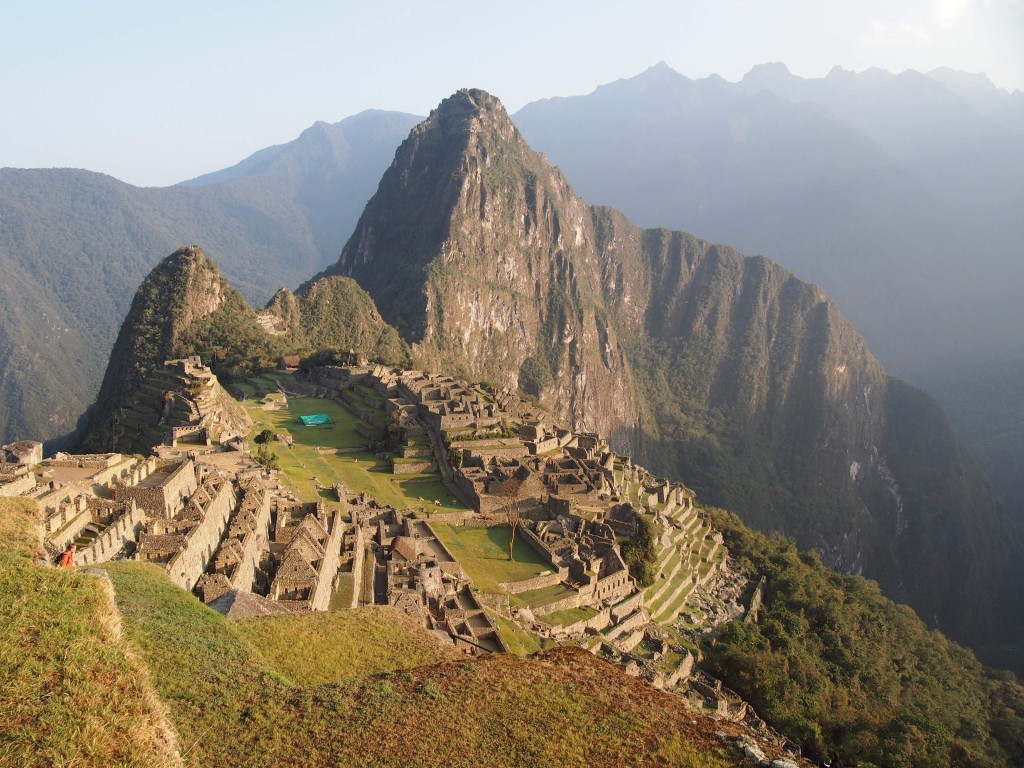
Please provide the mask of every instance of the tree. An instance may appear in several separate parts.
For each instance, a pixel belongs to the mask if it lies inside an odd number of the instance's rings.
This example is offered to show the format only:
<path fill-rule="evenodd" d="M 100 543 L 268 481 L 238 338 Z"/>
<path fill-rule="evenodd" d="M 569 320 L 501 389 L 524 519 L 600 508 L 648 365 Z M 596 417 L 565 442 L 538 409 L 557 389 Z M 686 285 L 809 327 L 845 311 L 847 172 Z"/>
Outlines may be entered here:
<path fill-rule="evenodd" d="M 521 511 L 519 507 L 521 496 L 522 480 L 514 475 L 503 481 L 498 494 L 502 501 L 502 505 L 511 533 L 509 544 L 509 559 L 514 560 L 513 551 L 515 534 L 521 518 Z"/>
<path fill-rule="evenodd" d="M 384 441 L 384 449 L 391 452 L 396 452 L 400 450 L 405 441 L 407 434 L 407 429 L 401 425 L 401 421 L 397 414 L 393 414 L 386 426 L 386 431 Z"/>
<path fill-rule="evenodd" d="M 274 438 L 273 432 L 269 429 L 264 429 L 256 435 L 253 439 L 257 445 L 262 445 L 270 442 Z"/>
<path fill-rule="evenodd" d="M 257 462 L 266 467 L 272 469 L 279 469 L 280 465 L 277 456 L 269 447 L 266 443 L 260 445 L 254 457 Z"/>

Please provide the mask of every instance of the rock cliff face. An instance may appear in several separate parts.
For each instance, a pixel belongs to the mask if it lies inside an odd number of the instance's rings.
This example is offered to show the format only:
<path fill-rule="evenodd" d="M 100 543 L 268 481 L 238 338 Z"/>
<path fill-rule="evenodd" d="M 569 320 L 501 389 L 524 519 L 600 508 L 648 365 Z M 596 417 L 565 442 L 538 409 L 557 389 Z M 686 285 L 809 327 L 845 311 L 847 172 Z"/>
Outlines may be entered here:
<path fill-rule="evenodd" d="M 636 423 L 638 415 L 631 372 L 604 310 L 590 208 L 572 192 L 564 176 L 527 147 L 498 101 L 484 92 L 463 90 L 443 103 L 401 146 L 337 264 L 324 273 L 350 275 L 372 295 L 384 317 L 411 342 L 417 365 L 511 386 L 518 385 L 573 422 L 577 429 L 596 429 L 608 435 L 617 427 L 619 449 L 631 447 L 621 425 Z"/>
<path fill-rule="evenodd" d="M 369 291 L 385 318 L 410 342 L 417 365 L 504 384 L 518 384 L 580 429 L 596 429 L 613 436 L 614 447 L 635 454 L 646 466 L 687 481 L 707 500 L 731 507 L 760 528 L 781 529 L 822 552 L 831 565 L 878 578 L 894 597 L 909 601 L 927 620 L 968 641 L 993 626 L 992 597 L 1009 556 L 1005 525 L 980 477 L 931 398 L 888 377 L 855 330 L 822 292 L 764 258 L 751 258 L 680 232 L 640 229 L 615 210 L 589 207 L 575 195 L 563 175 L 528 147 L 498 101 L 482 91 L 461 91 L 443 102 L 402 144 L 336 265 L 323 274 L 350 275 Z M 942 534 L 933 534 L 935 471 L 957 486 L 941 506 Z M 921 448 L 924 435 L 956 447 L 933 461 Z M 962 562 L 992 541 L 995 546 L 968 571 L 951 571 L 946 564 Z"/>
<path fill-rule="evenodd" d="M 180 356 L 182 338 L 196 324 L 212 315 L 223 306 L 231 293 L 236 293 L 198 246 L 190 246 L 179 250 L 159 264 L 146 278 L 137 291 L 128 314 L 118 334 L 95 405 L 89 415 L 83 445 L 92 450 L 115 450 L 119 448 L 115 424 L 115 413 L 145 382 L 148 377 L 163 366 L 165 360 Z"/>

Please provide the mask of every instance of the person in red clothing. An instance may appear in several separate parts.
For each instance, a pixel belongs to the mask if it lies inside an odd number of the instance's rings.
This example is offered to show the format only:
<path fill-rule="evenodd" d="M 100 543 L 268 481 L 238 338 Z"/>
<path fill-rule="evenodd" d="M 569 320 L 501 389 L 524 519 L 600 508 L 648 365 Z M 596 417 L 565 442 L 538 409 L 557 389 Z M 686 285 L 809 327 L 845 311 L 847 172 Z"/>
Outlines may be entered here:
<path fill-rule="evenodd" d="M 74 565 L 74 554 L 77 547 L 73 543 L 62 553 L 57 567 L 70 567 Z"/>

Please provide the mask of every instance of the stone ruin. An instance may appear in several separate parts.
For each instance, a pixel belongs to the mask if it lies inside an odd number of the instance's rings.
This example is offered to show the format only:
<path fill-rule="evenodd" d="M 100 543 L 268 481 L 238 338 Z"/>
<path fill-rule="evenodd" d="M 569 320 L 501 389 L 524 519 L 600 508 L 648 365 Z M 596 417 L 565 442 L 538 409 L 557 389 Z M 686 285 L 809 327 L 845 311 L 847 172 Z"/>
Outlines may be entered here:
<path fill-rule="evenodd" d="M 150 374 L 113 415 L 112 434 L 113 447 L 121 451 L 145 454 L 153 452 L 156 446 L 175 448 L 183 444 L 201 447 L 229 442 L 247 434 L 253 423 L 244 410 L 220 385 L 215 374 L 195 356 L 165 361 L 164 365 Z"/>
<path fill-rule="evenodd" d="M 447 632 L 457 647 L 471 654 L 507 652 L 508 647 L 483 610 L 458 562 L 438 539 L 427 521 L 403 518 L 401 534 L 392 538 L 386 569 L 388 603 L 419 621 L 427 628 Z"/>

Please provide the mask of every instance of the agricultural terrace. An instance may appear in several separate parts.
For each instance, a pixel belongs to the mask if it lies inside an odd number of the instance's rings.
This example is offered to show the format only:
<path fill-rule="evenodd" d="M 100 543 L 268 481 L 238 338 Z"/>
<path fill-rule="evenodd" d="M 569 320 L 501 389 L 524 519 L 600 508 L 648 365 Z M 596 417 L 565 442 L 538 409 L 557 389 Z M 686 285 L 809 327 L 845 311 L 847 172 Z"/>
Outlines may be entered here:
<path fill-rule="evenodd" d="M 252 436 L 268 428 L 275 434 L 289 434 L 294 441 L 291 447 L 275 440 L 268 445 L 277 458 L 286 481 L 299 497 L 306 500 L 315 500 L 318 495 L 333 501 L 332 485 L 339 482 L 353 493 L 365 492 L 383 504 L 389 504 L 401 510 L 423 510 L 428 514 L 436 512 L 461 512 L 467 509 L 444 485 L 438 472 L 393 476 L 389 462 L 366 449 L 368 439 L 355 430 L 361 419 L 334 400 L 289 396 L 285 409 L 265 410 L 255 401 L 244 403 L 254 422 Z M 317 413 L 327 413 L 332 423 L 316 426 L 303 426 L 297 417 Z"/>

